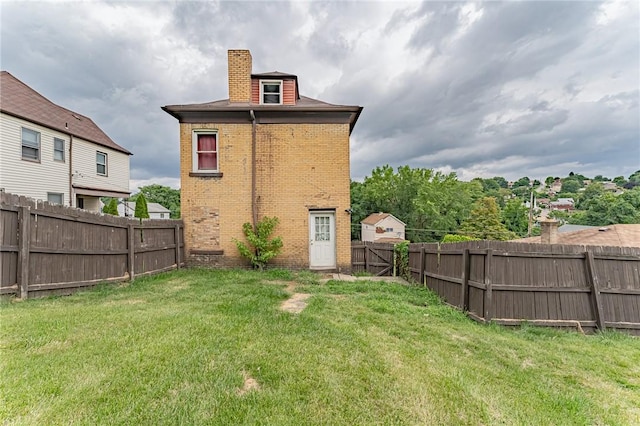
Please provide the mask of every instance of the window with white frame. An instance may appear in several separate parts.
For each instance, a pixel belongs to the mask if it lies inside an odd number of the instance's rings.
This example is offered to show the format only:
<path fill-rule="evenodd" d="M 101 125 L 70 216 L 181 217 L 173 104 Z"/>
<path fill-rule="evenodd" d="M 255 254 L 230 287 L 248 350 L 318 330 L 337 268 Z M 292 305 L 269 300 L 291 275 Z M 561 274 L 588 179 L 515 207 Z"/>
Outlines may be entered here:
<path fill-rule="evenodd" d="M 52 193 L 48 192 L 47 195 L 47 201 L 52 204 L 58 204 L 62 205 L 64 202 L 64 194 L 62 193 Z"/>
<path fill-rule="evenodd" d="M 40 161 L 40 133 L 26 128 L 22 128 L 22 159 L 33 161 Z"/>
<path fill-rule="evenodd" d="M 193 162 L 192 169 L 193 172 L 216 172 L 219 170 L 218 159 L 218 147 L 217 132 L 209 130 L 195 130 L 193 133 L 193 153 L 192 158 Z"/>
<path fill-rule="evenodd" d="M 262 104 L 282 104 L 282 80 L 260 80 L 260 98 Z"/>
<path fill-rule="evenodd" d="M 61 139 L 57 138 L 54 138 L 54 150 L 53 157 L 55 161 L 65 162 L 65 141 Z"/>
<path fill-rule="evenodd" d="M 108 176 L 107 175 L 108 170 L 107 163 L 107 154 L 99 151 L 97 151 L 96 154 L 96 164 L 97 168 L 96 170 L 98 175 Z"/>

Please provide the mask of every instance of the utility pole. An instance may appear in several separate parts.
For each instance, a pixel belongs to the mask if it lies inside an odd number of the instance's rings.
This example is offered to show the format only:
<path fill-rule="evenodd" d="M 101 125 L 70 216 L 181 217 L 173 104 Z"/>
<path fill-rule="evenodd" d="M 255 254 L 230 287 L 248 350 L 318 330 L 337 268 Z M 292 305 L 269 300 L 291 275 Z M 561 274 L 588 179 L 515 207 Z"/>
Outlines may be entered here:
<path fill-rule="evenodd" d="M 526 236 L 531 237 L 532 233 L 533 217 L 533 206 L 534 198 L 533 187 L 531 187 L 530 196 L 529 219 L 528 217 L 528 232 Z"/>

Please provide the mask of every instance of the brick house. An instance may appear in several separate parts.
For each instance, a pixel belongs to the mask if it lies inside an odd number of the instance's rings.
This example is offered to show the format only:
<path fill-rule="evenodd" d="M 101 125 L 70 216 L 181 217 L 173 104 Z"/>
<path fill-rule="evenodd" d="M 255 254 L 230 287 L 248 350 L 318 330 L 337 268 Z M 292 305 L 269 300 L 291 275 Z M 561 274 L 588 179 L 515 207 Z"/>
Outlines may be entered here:
<path fill-rule="evenodd" d="M 163 110 L 179 120 L 180 126 L 181 178 L 181 211 L 185 226 L 185 243 L 189 264 L 235 266 L 248 264 L 241 258 L 233 239 L 243 239 L 242 224 L 248 222 L 254 224 L 265 216 L 276 216 L 281 221 L 274 234 L 283 237 L 284 246 L 281 254 L 272 263 L 284 267 L 341 270 L 350 270 L 350 185 L 349 138 L 363 107 L 333 105 L 299 95 L 297 76 L 278 72 L 252 74 L 252 59 L 249 50 L 229 50 L 228 55 L 228 73 L 229 99 L 200 104 L 163 106 Z"/>

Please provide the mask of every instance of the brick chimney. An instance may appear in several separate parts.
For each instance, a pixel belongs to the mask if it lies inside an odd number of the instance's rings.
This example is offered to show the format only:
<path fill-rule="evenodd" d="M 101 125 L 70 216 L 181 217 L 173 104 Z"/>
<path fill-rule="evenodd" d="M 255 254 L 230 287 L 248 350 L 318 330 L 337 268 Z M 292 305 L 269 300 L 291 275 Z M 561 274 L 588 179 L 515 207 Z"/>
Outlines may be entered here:
<path fill-rule="evenodd" d="M 240 102 L 249 103 L 251 98 L 251 84 L 252 58 L 249 50 L 228 50 L 228 73 L 229 95 L 229 99 L 231 103 Z"/>
<path fill-rule="evenodd" d="M 557 244 L 558 240 L 558 232 L 559 222 L 554 220 L 549 220 L 540 222 L 541 230 L 541 243 L 546 244 Z"/>

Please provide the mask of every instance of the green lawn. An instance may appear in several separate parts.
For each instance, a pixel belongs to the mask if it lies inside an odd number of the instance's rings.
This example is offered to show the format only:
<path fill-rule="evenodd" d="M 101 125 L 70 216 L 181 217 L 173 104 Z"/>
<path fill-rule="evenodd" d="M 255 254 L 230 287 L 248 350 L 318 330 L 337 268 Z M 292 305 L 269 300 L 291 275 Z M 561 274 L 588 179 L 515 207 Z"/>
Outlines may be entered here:
<path fill-rule="evenodd" d="M 460 313 L 443 305 L 426 289 L 371 281 L 317 283 L 317 277 L 310 273 L 184 270 L 138 280 L 122 287 L 108 286 L 66 297 L 1 303 L 0 313 L 0 420 L 4 425 L 97 424 L 149 425 L 250 424 L 280 425 L 461 424 L 527 424 L 640 425 L 640 339 L 614 333 L 592 336 L 528 327 L 513 329 L 475 324 Z M 290 296 L 291 280 L 296 282 L 295 292 L 313 293 L 307 308 L 298 315 L 280 311 L 279 305 Z"/>

